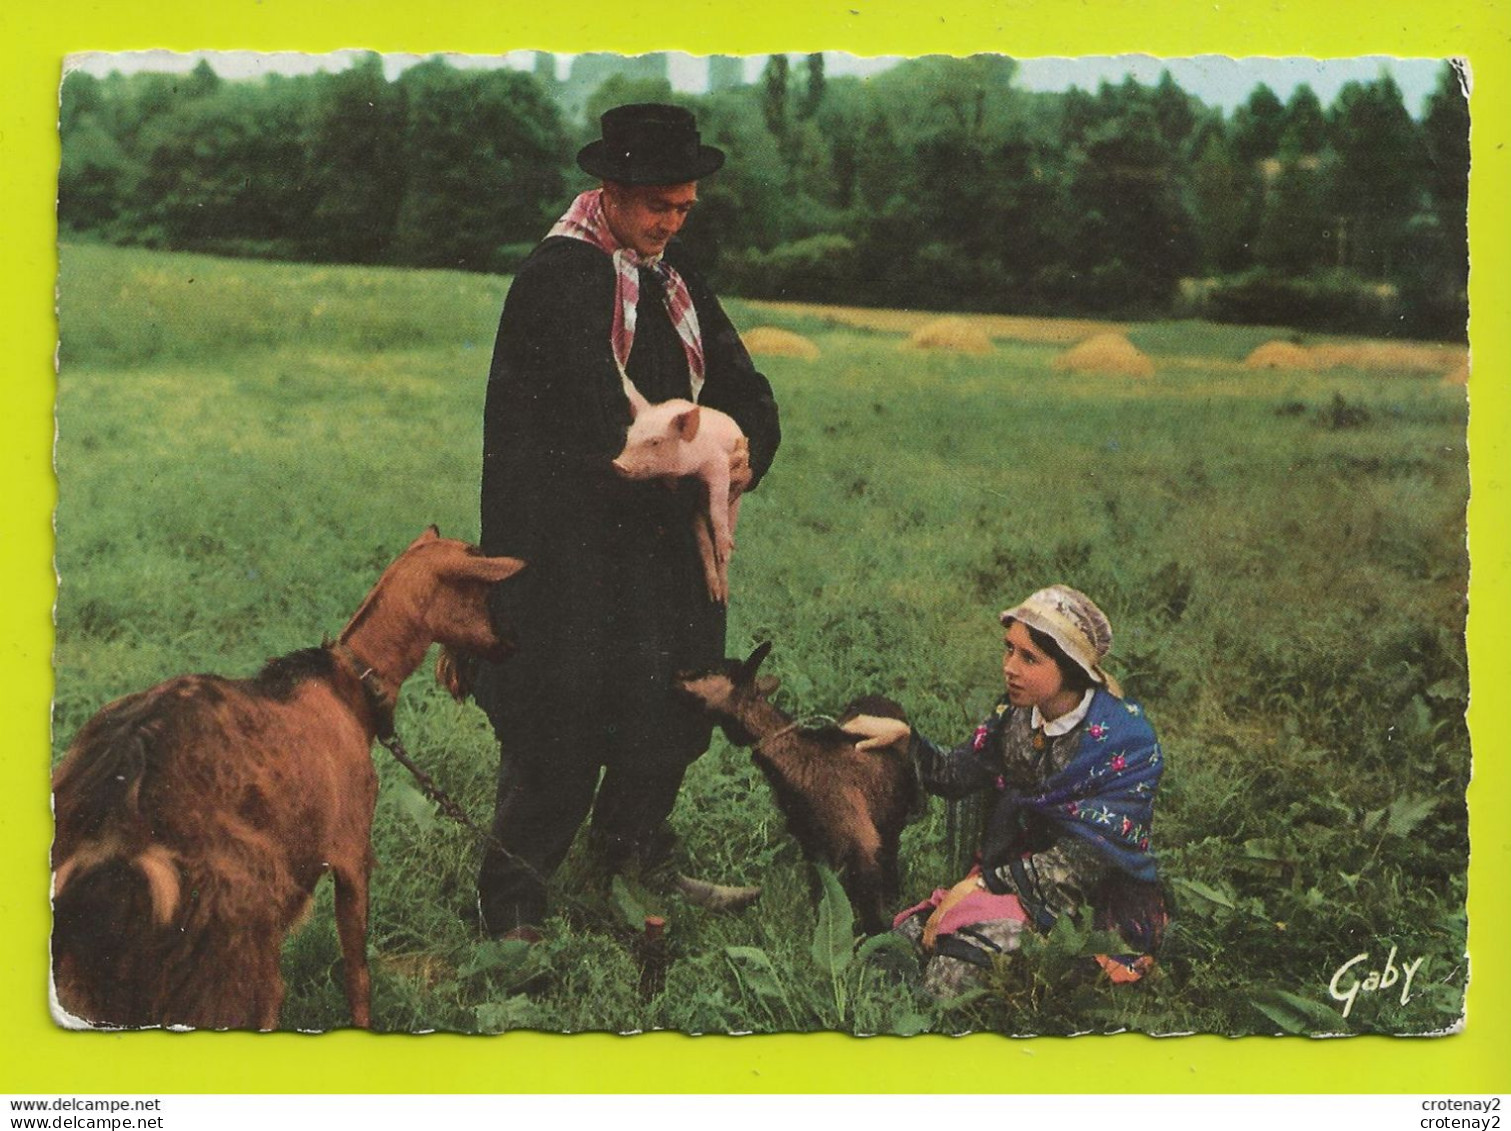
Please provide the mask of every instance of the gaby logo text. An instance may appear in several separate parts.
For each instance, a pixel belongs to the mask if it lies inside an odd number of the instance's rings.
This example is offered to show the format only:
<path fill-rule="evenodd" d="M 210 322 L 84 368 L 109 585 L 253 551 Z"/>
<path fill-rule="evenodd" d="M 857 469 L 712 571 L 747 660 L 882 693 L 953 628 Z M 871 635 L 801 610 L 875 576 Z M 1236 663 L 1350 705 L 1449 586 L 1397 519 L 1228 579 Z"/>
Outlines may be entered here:
<path fill-rule="evenodd" d="M 1401 984 L 1400 1002 L 1403 1006 L 1409 1002 L 1412 982 L 1425 957 L 1418 957 L 1409 963 L 1396 966 L 1397 947 L 1392 945 L 1382 970 L 1369 969 L 1362 977 L 1355 968 L 1369 960 L 1369 951 L 1356 955 L 1339 967 L 1330 980 L 1328 988 L 1331 998 L 1345 1003 L 1342 1012 L 1344 1018 L 1348 1017 L 1359 995 L 1390 989 Z"/>

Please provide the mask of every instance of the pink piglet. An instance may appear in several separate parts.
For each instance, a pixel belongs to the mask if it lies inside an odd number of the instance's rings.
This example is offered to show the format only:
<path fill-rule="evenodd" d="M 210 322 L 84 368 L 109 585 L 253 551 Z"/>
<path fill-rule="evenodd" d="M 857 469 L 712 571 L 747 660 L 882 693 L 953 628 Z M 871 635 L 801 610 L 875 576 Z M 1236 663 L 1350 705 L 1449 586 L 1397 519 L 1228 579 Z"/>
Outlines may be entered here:
<path fill-rule="evenodd" d="M 728 603 L 728 561 L 734 547 L 733 534 L 738 515 L 741 488 L 731 480 L 731 461 L 746 438 L 737 423 L 725 413 L 681 398 L 651 405 L 626 377 L 623 382 L 633 415 L 623 450 L 612 462 L 616 473 L 633 480 L 697 478 L 706 488 L 707 513 L 699 517 L 696 529 L 710 599 L 720 603 Z"/>

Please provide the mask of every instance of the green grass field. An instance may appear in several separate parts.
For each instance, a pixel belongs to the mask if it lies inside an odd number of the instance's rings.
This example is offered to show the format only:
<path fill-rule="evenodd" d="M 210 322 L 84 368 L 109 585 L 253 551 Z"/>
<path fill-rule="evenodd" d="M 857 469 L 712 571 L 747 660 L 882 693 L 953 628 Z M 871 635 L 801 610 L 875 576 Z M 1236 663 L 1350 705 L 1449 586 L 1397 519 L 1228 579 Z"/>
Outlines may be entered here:
<path fill-rule="evenodd" d="M 801 860 L 748 753 L 716 743 L 691 771 L 675 817 L 699 876 L 766 886 L 756 908 L 723 918 L 671 901 L 666 984 L 643 989 L 625 909 L 644 894 L 595 892 L 576 853 L 556 879 L 550 940 L 534 949 L 484 942 L 466 920 L 478 853 L 467 832 L 439 819 L 381 747 L 372 930 L 377 1028 L 407 1030 L 964 1031 L 1438 1032 L 1459 1022 L 1465 982 L 1468 738 L 1464 722 L 1467 461 L 1465 392 L 1419 372 L 1249 372 L 1234 363 L 1280 331 L 1175 323 L 1132 330 L 1161 369 L 1151 381 L 1052 374 L 1053 347 L 1000 341 L 990 358 L 899 351 L 899 338 L 729 303 L 739 326 L 774 322 L 812 337 L 822 360 L 763 360 L 782 407 L 785 440 L 773 473 L 745 505 L 732 573 L 731 653 L 770 638 L 782 705 L 798 715 L 828 715 L 861 691 L 893 695 L 931 737 L 958 741 L 990 705 L 1000 685 L 998 610 L 1056 580 L 1092 593 L 1114 622 L 1112 669 L 1152 716 L 1169 756 L 1154 842 L 1180 906 L 1156 977 L 1131 987 L 1110 986 L 1081 952 L 1089 941 L 1070 925 L 1008 962 L 979 997 L 940 1006 L 921 992 L 914 963 L 885 943 L 851 951 L 841 903 Z M 476 538 L 481 412 L 491 342 L 507 279 L 463 274 L 290 266 L 71 245 L 62 251 L 55 759 L 84 720 L 111 698 L 185 671 L 251 675 L 266 659 L 338 632 L 382 567 L 431 521 L 453 536 Z M 479 820 L 488 817 L 496 755 L 486 720 L 418 675 L 406 688 L 397 723 L 409 749 Z M 328 890 L 285 951 L 286 1027 L 318 1030 L 346 1023 Z M 950 878 L 945 807 L 939 800 L 904 837 L 904 890 L 914 899 Z M 1346 1021 L 1327 987 L 1340 965 L 1379 970 L 1394 946 L 1397 964 L 1422 957 L 1407 1003 L 1393 987 L 1359 995 Z"/>

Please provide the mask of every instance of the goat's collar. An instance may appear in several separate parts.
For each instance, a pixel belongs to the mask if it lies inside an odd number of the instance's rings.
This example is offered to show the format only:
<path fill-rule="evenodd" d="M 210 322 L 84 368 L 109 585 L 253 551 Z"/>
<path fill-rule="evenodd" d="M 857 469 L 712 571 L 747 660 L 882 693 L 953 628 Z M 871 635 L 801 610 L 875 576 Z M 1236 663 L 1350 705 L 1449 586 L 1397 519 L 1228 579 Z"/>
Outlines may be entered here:
<path fill-rule="evenodd" d="M 802 724 L 802 720 L 795 720 L 781 728 L 766 735 L 754 742 L 750 748 L 753 752 L 758 752 L 766 744 L 777 740 L 798 729 Z"/>
<path fill-rule="evenodd" d="M 375 729 L 378 737 L 385 740 L 394 733 L 394 717 L 397 700 L 397 689 L 390 690 L 385 685 L 382 677 L 373 666 L 365 661 L 343 640 L 335 640 L 328 645 L 333 655 L 348 668 L 358 681 L 363 690 L 369 708 L 373 716 Z"/>

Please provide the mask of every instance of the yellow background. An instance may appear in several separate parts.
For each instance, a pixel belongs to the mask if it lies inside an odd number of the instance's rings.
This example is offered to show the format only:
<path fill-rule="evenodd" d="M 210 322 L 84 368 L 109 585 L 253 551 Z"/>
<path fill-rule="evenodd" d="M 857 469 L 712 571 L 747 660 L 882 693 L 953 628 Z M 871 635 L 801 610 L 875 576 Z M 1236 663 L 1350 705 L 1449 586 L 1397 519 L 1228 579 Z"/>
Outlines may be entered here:
<path fill-rule="evenodd" d="M 1511 0 L 1233 0 L 951 0 L 947 2 L 639 0 L 522 4 L 501 0 L 172 0 L 6 0 L 0 7 L 0 322 L 6 404 L 0 453 L 0 572 L 5 612 L 0 651 L 5 710 L 0 746 L 0 1001 L 4 1004 L 0 1077 L 6 1092 L 812 1091 L 1511 1092 L 1508 905 L 1507 734 L 1499 697 L 1507 693 L 1507 269 L 1507 102 L 1511 71 Z M 756 53 L 839 49 L 862 55 L 992 51 L 1015 55 L 1155 54 L 1468 56 L 1473 70 L 1471 500 L 1472 843 L 1470 911 L 1473 968 L 1466 1032 L 1437 1039 L 1102 1038 L 1013 1040 L 997 1036 L 860 1039 L 832 1034 L 759 1038 L 511 1034 L 500 1037 L 249 1034 L 78 1034 L 55 1029 L 46 1011 L 46 966 L 51 567 L 55 235 L 56 93 L 62 58 L 72 51 L 157 48 L 490 53 L 519 49 Z"/>

